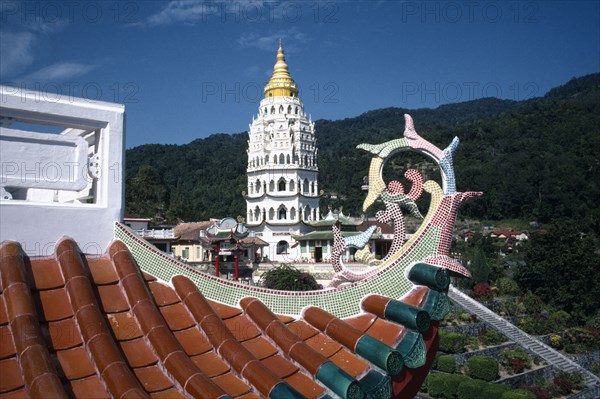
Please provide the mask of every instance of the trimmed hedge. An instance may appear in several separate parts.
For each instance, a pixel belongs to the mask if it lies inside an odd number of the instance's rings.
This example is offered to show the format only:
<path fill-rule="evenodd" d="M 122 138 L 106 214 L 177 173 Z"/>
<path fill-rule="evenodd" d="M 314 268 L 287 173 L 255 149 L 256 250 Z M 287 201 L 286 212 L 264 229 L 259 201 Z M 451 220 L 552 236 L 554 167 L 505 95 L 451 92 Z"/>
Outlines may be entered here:
<path fill-rule="evenodd" d="M 498 363 L 494 358 L 487 356 L 476 355 L 468 359 L 467 363 L 468 375 L 473 378 L 480 379 L 486 381 L 495 381 L 498 377 L 499 371 L 499 367 Z"/>
<path fill-rule="evenodd" d="M 446 388 L 445 383 L 445 375 L 441 374 L 429 374 L 426 379 L 425 384 L 427 389 L 427 393 L 432 397 L 436 398 L 441 397 L 444 393 Z"/>
<path fill-rule="evenodd" d="M 440 330 L 439 333 L 440 340 L 439 341 L 439 351 L 451 354 L 460 353 L 464 352 L 466 341 L 466 336 L 461 333 L 448 332 L 444 330 Z"/>
<path fill-rule="evenodd" d="M 470 380 L 470 378 L 461 374 L 429 374 L 424 384 L 429 395 L 434 398 L 455 399 L 459 399 L 458 390 L 462 383 Z"/>
<path fill-rule="evenodd" d="M 478 379 L 473 379 L 461 374 L 429 374 L 426 379 L 421 390 L 428 393 L 432 398 L 451 399 L 535 399 L 531 392 L 521 389 L 513 389 L 509 386 L 501 384 L 494 384 Z M 510 396 L 504 396 L 509 392 Z"/>
<path fill-rule="evenodd" d="M 489 384 L 484 381 L 479 380 L 475 380 L 469 379 L 460 384 L 458 391 L 458 399 L 483 399 L 482 393 L 485 388 Z"/>
<path fill-rule="evenodd" d="M 447 374 L 444 379 L 445 385 L 445 392 L 444 397 L 447 399 L 459 399 L 459 389 L 461 385 L 465 382 L 470 380 L 470 378 L 464 375 L 460 374 Z"/>
<path fill-rule="evenodd" d="M 512 389 L 510 386 L 502 384 L 488 384 L 482 392 L 482 397 L 488 399 L 502 399 L 502 395 L 506 392 Z"/>
<path fill-rule="evenodd" d="M 450 373 L 455 373 L 457 369 L 456 362 L 456 361 L 453 355 L 440 355 L 438 359 L 437 360 L 436 369 L 443 372 Z"/>
<path fill-rule="evenodd" d="M 505 392 L 502 396 L 501 399 L 536 399 L 536 396 L 531 392 L 526 390 L 520 389 L 516 389 Z"/>

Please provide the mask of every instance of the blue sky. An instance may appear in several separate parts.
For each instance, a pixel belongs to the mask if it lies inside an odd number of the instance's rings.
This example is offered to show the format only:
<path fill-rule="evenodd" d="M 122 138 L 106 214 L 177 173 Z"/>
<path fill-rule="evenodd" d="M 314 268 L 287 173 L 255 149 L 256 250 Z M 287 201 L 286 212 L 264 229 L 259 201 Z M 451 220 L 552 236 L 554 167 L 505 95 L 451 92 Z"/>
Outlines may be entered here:
<path fill-rule="evenodd" d="M 38 2 L 0 1 L 0 76 L 2 84 L 11 84 L 26 89 L 49 91 L 64 98 L 71 96 L 125 103 L 127 116 L 127 148 L 147 143 L 183 144 L 216 133 L 238 133 L 246 130 L 256 112 L 264 83 L 268 80 L 274 64 L 278 38 L 282 38 L 290 72 L 300 87 L 300 96 L 313 119 L 342 119 L 383 107 L 423 108 L 489 96 L 518 100 L 539 96 L 574 77 L 600 71 L 600 1 L 328 1 L 105 1 L 50 1 Z"/>

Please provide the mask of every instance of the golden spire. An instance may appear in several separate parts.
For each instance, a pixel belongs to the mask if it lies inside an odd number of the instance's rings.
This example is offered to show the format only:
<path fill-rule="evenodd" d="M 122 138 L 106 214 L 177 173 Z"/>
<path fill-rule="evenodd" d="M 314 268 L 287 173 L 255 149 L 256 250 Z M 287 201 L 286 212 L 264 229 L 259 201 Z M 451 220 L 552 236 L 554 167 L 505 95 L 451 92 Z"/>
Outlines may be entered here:
<path fill-rule="evenodd" d="M 282 45 L 282 41 L 280 38 L 276 61 L 273 73 L 271 78 L 264 89 L 265 98 L 280 96 L 290 96 L 297 97 L 298 93 L 298 88 L 296 84 L 289 73 L 287 63 L 286 63 Z"/>

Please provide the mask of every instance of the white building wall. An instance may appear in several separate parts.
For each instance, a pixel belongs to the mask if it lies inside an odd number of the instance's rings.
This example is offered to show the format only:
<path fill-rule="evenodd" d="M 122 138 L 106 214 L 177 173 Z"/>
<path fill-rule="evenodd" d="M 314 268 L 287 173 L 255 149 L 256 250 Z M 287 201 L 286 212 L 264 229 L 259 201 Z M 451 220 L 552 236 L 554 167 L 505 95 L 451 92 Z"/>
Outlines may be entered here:
<path fill-rule="evenodd" d="M 301 221 L 320 220 L 317 153 L 314 124 L 305 113 L 302 101 L 296 97 L 281 97 L 277 96 L 263 99 L 260 104 L 258 113 L 254 118 L 249 128 L 247 176 L 248 180 L 246 197 L 247 205 L 246 220 L 247 226 L 271 246 L 264 251 L 272 261 L 293 261 L 300 259 L 300 246 L 295 246 L 290 234 L 299 234 L 308 228 Z M 286 241 L 289 246 L 286 254 L 277 254 L 277 243 L 281 241 Z"/>

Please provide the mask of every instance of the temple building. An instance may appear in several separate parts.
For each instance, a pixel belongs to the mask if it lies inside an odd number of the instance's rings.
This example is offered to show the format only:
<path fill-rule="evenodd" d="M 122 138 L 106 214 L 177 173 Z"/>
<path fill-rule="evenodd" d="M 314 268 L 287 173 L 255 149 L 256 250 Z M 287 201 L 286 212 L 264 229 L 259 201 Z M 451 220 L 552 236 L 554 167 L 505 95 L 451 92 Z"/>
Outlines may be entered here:
<path fill-rule="evenodd" d="M 300 258 L 300 249 L 292 239 L 292 235 L 299 235 L 314 229 L 305 222 L 320 221 L 317 152 L 314 124 L 307 115 L 302 102 L 298 96 L 298 87 L 289 72 L 280 40 L 273 74 L 264 88 L 265 98 L 261 100 L 257 116 L 253 120 L 249 127 L 248 156 L 248 165 L 247 169 L 248 185 L 245 195 L 247 206 L 246 226 L 270 245 L 265 254 L 271 261 L 288 261 Z"/>

